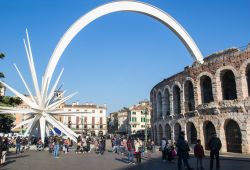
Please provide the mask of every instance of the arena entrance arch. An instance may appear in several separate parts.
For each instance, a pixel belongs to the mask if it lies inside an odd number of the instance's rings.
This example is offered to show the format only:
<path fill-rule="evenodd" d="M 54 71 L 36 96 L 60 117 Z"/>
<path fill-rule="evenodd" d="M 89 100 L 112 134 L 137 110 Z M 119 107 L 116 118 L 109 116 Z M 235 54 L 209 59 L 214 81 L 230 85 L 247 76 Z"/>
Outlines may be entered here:
<path fill-rule="evenodd" d="M 204 124 L 204 130 L 203 128 L 204 132 L 205 144 L 205 149 L 208 150 L 209 150 L 209 145 L 208 147 L 210 139 L 212 138 L 215 133 L 216 135 L 216 132 L 215 127 L 211 121 L 206 121 Z"/>
<path fill-rule="evenodd" d="M 242 137 L 240 128 L 237 122 L 233 120 L 229 120 L 225 127 L 225 131 L 227 146 L 227 151 L 230 152 L 242 153 Z"/>
<path fill-rule="evenodd" d="M 189 144 L 196 144 L 197 140 L 197 131 L 194 124 L 192 122 L 188 122 L 186 126 L 187 136 L 187 137 Z"/>
<path fill-rule="evenodd" d="M 186 47 L 190 53 L 194 60 L 199 61 L 197 62 L 203 63 L 203 57 L 195 42 L 183 27 L 171 16 L 167 13 L 151 5 L 145 3 L 125 0 L 126 1 L 116 1 L 109 3 L 105 4 L 94 9 L 81 17 L 74 23 L 71 26 L 62 37 L 55 49 L 51 57 L 45 72 L 44 77 L 44 83 L 49 85 L 51 80 L 52 75 L 59 60 L 64 51 L 74 37 L 84 28 L 90 23 L 95 20 L 105 15 L 116 12 L 123 11 L 135 12 L 143 14 L 151 17 L 157 20 L 162 23 L 175 33 L 176 35 L 182 42 Z"/>

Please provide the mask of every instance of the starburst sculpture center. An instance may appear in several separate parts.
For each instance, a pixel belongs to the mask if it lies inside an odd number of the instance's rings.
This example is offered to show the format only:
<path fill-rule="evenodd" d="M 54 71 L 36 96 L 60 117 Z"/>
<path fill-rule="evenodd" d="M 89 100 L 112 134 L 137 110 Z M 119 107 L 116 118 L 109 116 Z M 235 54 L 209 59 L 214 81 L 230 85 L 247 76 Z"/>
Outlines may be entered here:
<path fill-rule="evenodd" d="M 0 81 L 2 84 L 17 96 L 21 98 L 23 102 L 29 106 L 29 109 L 20 108 L 16 107 L 4 107 L 0 106 L 0 114 L 4 114 L 8 113 L 13 114 L 22 114 L 29 115 L 28 119 L 15 126 L 16 129 L 22 126 L 28 126 L 23 136 L 31 136 L 34 132 L 34 128 L 39 128 L 41 140 L 44 141 L 46 135 L 50 135 L 47 132 L 55 127 L 60 130 L 63 134 L 67 136 L 71 139 L 76 142 L 78 135 L 69 128 L 59 121 L 55 119 L 54 115 L 62 115 L 75 114 L 71 112 L 66 112 L 58 109 L 59 106 L 64 103 L 75 95 L 76 93 L 71 94 L 66 97 L 59 97 L 55 95 L 55 91 L 57 90 L 58 84 L 64 70 L 63 68 L 50 90 L 49 89 L 49 84 L 48 80 L 51 79 L 52 75 L 46 80 L 42 79 L 42 83 L 39 89 L 39 85 L 34 62 L 28 33 L 27 28 L 26 30 L 27 40 L 24 40 L 24 44 L 32 79 L 35 91 L 35 95 L 33 95 L 30 89 L 17 66 L 14 64 L 19 76 L 21 79 L 30 97 L 27 97 L 20 93 L 16 90 L 4 82 Z M 63 94 L 66 92 L 64 90 Z"/>

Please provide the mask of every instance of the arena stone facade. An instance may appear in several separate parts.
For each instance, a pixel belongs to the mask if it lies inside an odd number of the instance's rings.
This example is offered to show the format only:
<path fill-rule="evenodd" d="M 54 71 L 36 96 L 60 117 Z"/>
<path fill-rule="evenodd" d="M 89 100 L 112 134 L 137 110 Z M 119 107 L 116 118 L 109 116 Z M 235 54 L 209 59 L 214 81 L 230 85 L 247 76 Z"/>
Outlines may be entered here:
<path fill-rule="evenodd" d="M 153 87 L 150 93 L 150 98 L 152 105 L 151 121 L 152 127 L 152 136 L 154 141 L 159 144 L 161 138 L 165 137 L 169 140 L 176 141 L 180 131 L 185 131 L 186 138 L 191 145 L 195 143 L 197 139 L 201 139 L 203 145 L 207 150 L 207 144 L 213 133 L 216 133 L 222 142 L 222 152 L 229 152 L 250 153 L 250 65 L 250 44 L 247 47 L 242 50 L 236 48 L 232 48 L 219 52 L 213 54 L 205 58 L 203 65 L 195 61 L 191 67 L 185 67 L 183 71 L 165 79 Z"/>

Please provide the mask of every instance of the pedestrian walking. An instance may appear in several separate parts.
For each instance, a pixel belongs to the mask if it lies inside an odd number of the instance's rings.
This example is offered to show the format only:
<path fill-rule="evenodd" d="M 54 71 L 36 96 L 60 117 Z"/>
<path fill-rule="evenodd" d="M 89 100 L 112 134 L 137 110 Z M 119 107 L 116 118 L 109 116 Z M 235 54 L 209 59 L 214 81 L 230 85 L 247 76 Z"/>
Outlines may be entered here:
<path fill-rule="evenodd" d="M 219 170 L 220 168 L 219 152 L 222 146 L 221 141 L 217 136 L 215 133 L 214 133 L 212 138 L 210 140 L 208 146 L 209 146 L 210 154 L 210 170 L 213 170 L 213 162 L 215 156 L 216 162 L 216 170 Z"/>
<path fill-rule="evenodd" d="M 141 157 L 142 143 L 140 139 L 138 137 L 137 139 L 134 143 L 135 149 L 136 163 L 139 164 L 141 163 Z"/>
<path fill-rule="evenodd" d="M 134 154 L 135 150 L 134 147 L 134 143 L 131 137 L 129 135 L 129 137 L 127 141 L 128 158 L 128 163 L 131 164 L 135 164 L 134 159 Z"/>
<path fill-rule="evenodd" d="M 187 169 L 187 170 L 191 170 L 194 168 L 191 168 L 188 162 L 189 157 L 189 153 L 190 149 L 187 141 L 185 141 L 185 134 L 184 132 L 180 132 L 179 138 L 178 138 L 176 146 L 177 148 L 178 164 L 178 170 L 182 170 L 182 161 L 184 165 Z"/>
<path fill-rule="evenodd" d="M 64 151 L 66 155 L 69 151 L 69 147 L 70 139 L 68 138 L 64 140 Z"/>
<path fill-rule="evenodd" d="M 167 143 L 166 138 L 162 138 L 161 143 L 160 149 L 162 153 L 162 161 L 165 162 L 167 157 Z"/>
<path fill-rule="evenodd" d="M 197 159 L 197 167 L 196 165 L 197 170 L 202 170 L 204 169 L 203 164 L 203 159 L 205 155 L 204 152 L 203 146 L 201 144 L 201 139 L 200 141 L 198 138 L 197 143 L 194 148 L 194 155 Z"/>
<path fill-rule="evenodd" d="M 54 149 L 53 154 L 54 158 L 59 158 L 59 154 L 60 142 L 60 138 L 56 135 L 54 138 Z"/>
<path fill-rule="evenodd" d="M 18 136 L 16 139 L 16 154 L 20 153 L 21 145 L 21 138 Z"/>
<path fill-rule="evenodd" d="M 150 160 L 151 160 L 151 156 L 153 152 L 153 144 L 151 140 L 152 139 L 149 139 L 146 144 L 147 150 L 147 159 Z"/>
<path fill-rule="evenodd" d="M 8 138 L 2 139 L 4 138 L 0 139 L 0 144 L 1 142 L 0 147 L 0 165 L 4 165 L 4 164 L 6 160 L 6 155 L 9 148 L 8 147 Z"/>

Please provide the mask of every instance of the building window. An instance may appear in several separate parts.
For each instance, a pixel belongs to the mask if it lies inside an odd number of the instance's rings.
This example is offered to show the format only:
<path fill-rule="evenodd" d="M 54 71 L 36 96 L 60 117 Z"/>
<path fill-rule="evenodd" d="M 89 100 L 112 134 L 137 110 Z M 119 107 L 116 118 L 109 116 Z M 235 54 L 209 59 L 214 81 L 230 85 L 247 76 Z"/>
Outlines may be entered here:
<path fill-rule="evenodd" d="M 136 128 L 136 125 L 132 125 L 133 128 Z"/>
<path fill-rule="evenodd" d="M 145 118 L 141 118 L 141 122 L 145 122 Z"/>
<path fill-rule="evenodd" d="M 68 111 L 71 111 L 71 109 L 68 109 Z"/>
<path fill-rule="evenodd" d="M 137 118 L 133 117 L 132 118 L 132 122 L 136 122 L 137 120 Z"/>
<path fill-rule="evenodd" d="M 103 113 L 103 110 L 100 110 L 100 113 Z"/>
<path fill-rule="evenodd" d="M 136 115 L 136 112 L 132 112 L 133 115 Z"/>
<path fill-rule="evenodd" d="M 141 128 L 145 128 L 145 125 L 141 125 Z"/>
<path fill-rule="evenodd" d="M 92 110 L 92 113 L 95 113 L 95 110 Z"/>

